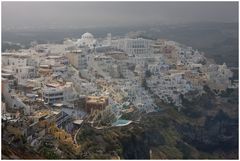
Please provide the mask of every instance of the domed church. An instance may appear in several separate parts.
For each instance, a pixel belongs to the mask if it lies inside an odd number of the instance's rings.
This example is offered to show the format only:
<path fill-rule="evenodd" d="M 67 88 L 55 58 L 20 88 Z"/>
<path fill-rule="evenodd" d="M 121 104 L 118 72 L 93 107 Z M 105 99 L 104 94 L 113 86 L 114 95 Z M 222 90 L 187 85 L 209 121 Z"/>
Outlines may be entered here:
<path fill-rule="evenodd" d="M 97 42 L 93 35 L 91 33 L 88 32 L 84 33 L 81 37 L 81 39 L 78 39 L 76 43 L 77 45 L 78 46 L 87 46 L 92 49 L 93 48 L 95 47 Z"/>

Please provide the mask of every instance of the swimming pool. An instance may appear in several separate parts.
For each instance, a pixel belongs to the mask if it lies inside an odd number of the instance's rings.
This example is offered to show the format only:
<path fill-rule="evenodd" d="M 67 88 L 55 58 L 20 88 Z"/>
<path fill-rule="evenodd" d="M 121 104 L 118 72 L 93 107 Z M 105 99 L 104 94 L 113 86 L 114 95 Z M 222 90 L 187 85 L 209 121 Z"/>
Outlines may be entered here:
<path fill-rule="evenodd" d="M 133 121 L 129 120 L 118 119 L 117 121 L 112 124 L 112 126 L 124 126 L 128 125 Z"/>

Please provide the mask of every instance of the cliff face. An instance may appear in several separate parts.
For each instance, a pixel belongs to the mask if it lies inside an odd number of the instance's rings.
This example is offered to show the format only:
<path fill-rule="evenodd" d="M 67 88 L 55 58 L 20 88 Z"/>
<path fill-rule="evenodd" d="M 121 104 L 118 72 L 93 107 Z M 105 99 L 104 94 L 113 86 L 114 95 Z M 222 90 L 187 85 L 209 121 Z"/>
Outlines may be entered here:
<path fill-rule="evenodd" d="M 184 102 L 184 107 L 180 112 L 173 107 L 156 113 L 143 114 L 139 123 L 133 123 L 127 126 L 121 127 L 115 127 L 99 130 L 93 128 L 86 124 L 83 125 L 77 138 L 78 143 L 82 146 L 80 155 L 68 154 L 63 158 L 96 159 L 112 159 L 116 158 L 127 159 L 238 159 L 238 101 L 232 101 L 233 96 L 216 97 L 212 95 L 206 95 L 196 99 L 191 102 Z M 13 151 L 8 146 L 8 151 L 5 147 L 2 152 L 2 153 L 5 158 L 12 158 L 9 151 Z M 40 158 L 37 154 L 31 153 L 33 154 L 26 158 Z M 17 154 L 18 158 L 22 158 L 18 153 Z"/>
<path fill-rule="evenodd" d="M 228 98 L 209 96 L 206 95 L 193 101 L 195 102 L 185 102 L 185 108 L 179 112 L 173 107 L 161 112 L 143 115 L 140 123 L 133 123 L 124 127 L 116 127 L 99 131 L 91 132 L 91 138 L 87 137 L 90 141 L 97 136 L 103 138 L 101 145 L 102 149 L 101 154 L 102 158 L 111 158 L 108 154 L 115 154 L 124 159 L 238 159 L 238 103 L 227 102 Z M 99 158 L 99 151 L 90 150 L 92 145 L 97 149 L 100 147 L 97 143 L 88 145 L 84 150 L 89 152 L 89 155 L 93 155 L 97 158 Z M 82 139 L 82 143 L 86 144 L 86 139 Z"/>
<path fill-rule="evenodd" d="M 125 138 L 121 140 L 121 141 L 123 148 L 123 158 L 126 159 L 149 159 L 150 157 L 149 151 L 150 149 L 148 141 L 146 138 L 147 137 L 143 134 L 137 135 L 131 134 L 132 135 L 128 138 Z"/>
<path fill-rule="evenodd" d="M 141 134 L 133 134 L 122 142 L 123 150 L 123 158 L 128 159 L 147 159 L 151 158 L 158 159 L 173 159 L 216 158 L 225 158 L 229 159 L 238 158 L 238 119 L 234 118 L 230 118 L 227 114 L 220 110 L 215 116 L 207 117 L 205 122 L 203 126 L 198 124 L 182 123 L 178 122 L 173 119 L 168 122 L 167 126 L 163 127 L 160 123 L 161 120 L 155 118 L 156 120 L 155 125 L 151 127 L 145 127 Z M 150 157 L 150 150 L 152 150 L 152 154 Z"/>
<path fill-rule="evenodd" d="M 176 125 L 177 130 L 183 137 L 183 141 L 184 141 L 193 146 L 199 150 L 210 153 L 215 151 L 220 150 L 227 152 L 234 151 L 232 150 L 237 150 L 238 146 L 238 119 L 234 118 L 230 118 L 227 114 L 222 111 L 218 111 L 217 115 L 211 117 L 207 117 L 204 126 L 198 126 L 196 125 L 194 126 L 187 123 L 180 125 Z"/>

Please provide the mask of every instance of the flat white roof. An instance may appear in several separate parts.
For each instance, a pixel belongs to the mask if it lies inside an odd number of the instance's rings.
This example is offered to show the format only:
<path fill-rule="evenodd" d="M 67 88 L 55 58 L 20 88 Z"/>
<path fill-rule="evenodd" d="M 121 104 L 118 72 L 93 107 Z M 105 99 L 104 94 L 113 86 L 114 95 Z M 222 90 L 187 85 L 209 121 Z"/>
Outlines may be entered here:
<path fill-rule="evenodd" d="M 83 120 L 77 120 L 73 121 L 74 124 L 78 124 L 78 125 L 82 124 Z"/>

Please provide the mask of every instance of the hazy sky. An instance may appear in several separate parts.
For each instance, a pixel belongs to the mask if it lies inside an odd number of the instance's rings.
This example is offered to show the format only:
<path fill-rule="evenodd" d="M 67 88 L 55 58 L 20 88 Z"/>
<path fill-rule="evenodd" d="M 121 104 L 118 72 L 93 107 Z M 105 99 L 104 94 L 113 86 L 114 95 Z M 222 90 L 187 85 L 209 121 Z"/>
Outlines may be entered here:
<path fill-rule="evenodd" d="M 2 2 L 2 27 L 21 27 L 28 26 L 26 27 L 45 26 L 59 26 L 63 27 L 70 26 L 78 27 L 97 26 L 118 26 L 143 24 L 152 23 L 173 23 L 196 22 L 208 21 L 223 22 L 238 22 L 238 2 Z"/>

